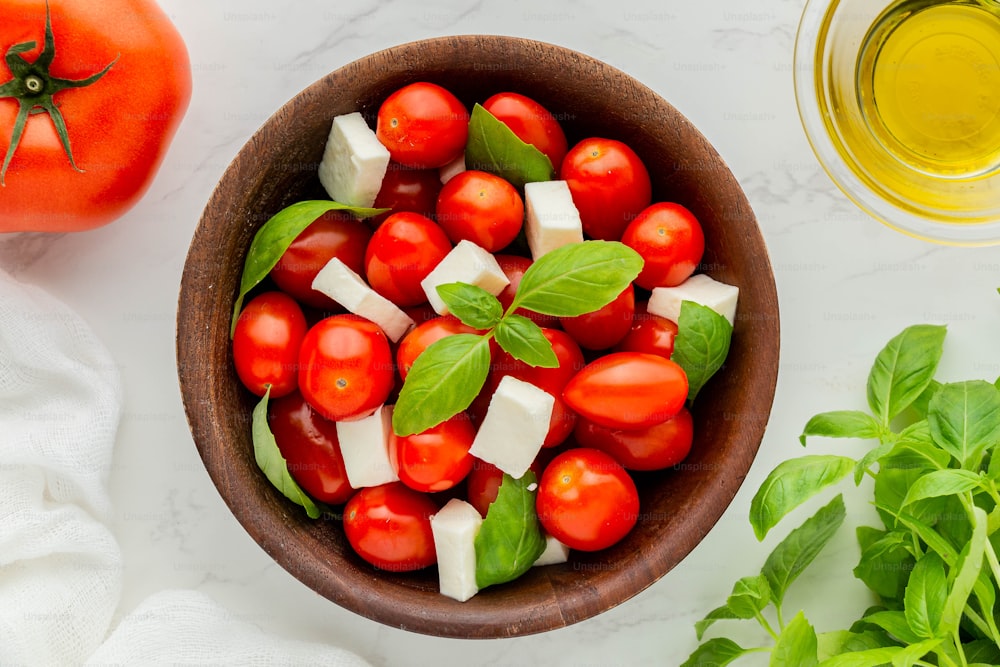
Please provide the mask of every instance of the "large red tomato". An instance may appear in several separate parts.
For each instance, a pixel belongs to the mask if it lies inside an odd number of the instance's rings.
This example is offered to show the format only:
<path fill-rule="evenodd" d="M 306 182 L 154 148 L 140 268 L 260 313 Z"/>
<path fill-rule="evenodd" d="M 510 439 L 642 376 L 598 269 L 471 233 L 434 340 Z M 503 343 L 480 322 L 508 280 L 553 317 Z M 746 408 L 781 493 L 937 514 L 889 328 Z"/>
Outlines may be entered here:
<path fill-rule="evenodd" d="M 672 287 L 684 282 L 696 269 L 702 258 L 705 245 L 703 230 L 698 220 L 687 208 L 672 202 L 658 202 L 644 209 L 624 230 L 621 241 L 636 251 L 644 260 L 643 268 L 635 282 L 640 286 L 649 290 L 659 287 Z"/>
<path fill-rule="evenodd" d="M 437 198 L 442 186 L 438 169 L 415 169 L 390 161 L 373 205 L 374 208 L 387 208 L 391 211 L 364 219 L 371 227 L 378 227 L 390 214 L 405 211 L 418 213 L 429 217 L 434 215 Z"/>
<path fill-rule="evenodd" d="M 405 436 L 389 435 L 389 456 L 398 474 L 400 481 L 414 490 L 425 492 L 436 492 L 450 489 L 463 480 L 473 467 L 474 457 L 468 453 L 477 432 L 466 413 L 462 412 L 420 433 Z"/>
<path fill-rule="evenodd" d="M 574 430 L 575 441 L 581 446 L 598 449 L 607 453 L 629 470 L 661 470 L 678 464 L 689 454 L 693 441 L 693 418 L 688 408 L 682 408 L 679 412 L 665 421 L 643 429 L 625 430 L 605 427 L 579 417 Z"/>
<path fill-rule="evenodd" d="M 612 347 L 627 335 L 632 327 L 635 308 L 634 288 L 631 284 L 617 297 L 600 309 L 574 317 L 563 317 L 560 321 L 564 330 L 576 340 L 581 347 L 592 350 L 602 350 Z"/>
<path fill-rule="evenodd" d="M 396 90 L 381 104 L 377 115 L 376 134 L 381 143 L 388 149 L 392 160 L 407 166 L 419 168 L 438 168 L 450 162 L 463 153 L 467 139 L 469 115 L 466 108 L 451 92 L 436 84 L 428 82 L 416 82 Z"/>
<path fill-rule="evenodd" d="M 430 519 L 439 509 L 429 495 L 410 489 L 399 481 L 359 490 L 345 505 L 343 515 L 344 530 L 349 543 L 357 554 L 377 568 L 392 571 L 410 571 L 436 564 L 436 553 Z"/>
<path fill-rule="evenodd" d="M 625 351 L 642 352 L 659 355 L 669 359 L 673 354 L 675 339 L 678 332 L 678 325 L 669 319 L 647 312 L 647 302 L 641 302 L 636 305 L 636 310 L 631 329 L 619 343 L 613 348 L 615 352 Z"/>
<path fill-rule="evenodd" d="M 447 182 L 441 190 L 437 201 L 435 218 L 454 244 L 466 239 L 491 252 L 495 252 L 509 245 L 517 236 L 521 229 L 524 215 L 524 203 L 518 191 L 507 181 L 493 174 L 476 170 L 466 170 L 456 175 Z"/>
<path fill-rule="evenodd" d="M 291 393 L 297 386 L 297 364 L 301 346 L 307 331 L 307 323 L 301 307 L 289 296 L 277 290 L 260 294 L 252 299 L 242 310 L 235 326 L 232 343 L 234 366 L 240 381 L 254 394 L 262 397 L 270 385 L 270 397 L 275 398 Z"/>
<path fill-rule="evenodd" d="M 492 96 L 483 103 L 483 107 L 504 124 L 521 140 L 534 146 L 548 157 L 557 174 L 568 149 L 566 136 L 558 120 L 538 102 L 521 94 L 510 92 L 502 92 Z"/>
<path fill-rule="evenodd" d="M 452 245 L 444 231 L 435 222 L 417 213 L 401 212 L 392 215 L 381 224 L 372 236 L 366 251 L 365 268 L 368 282 L 375 291 L 399 306 L 413 306 L 428 300 L 420 283 L 441 260 L 450 252 Z"/>
<path fill-rule="evenodd" d="M 43 0 L 7 0 L 3 5 L 0 27 L 0 50 L 8 54 L 6 66 L 0 64 L 0 154 L 5 162 L 0 172 L 0 231 L 79 231 L 101 226 L 118 218 L 135 205 L 148 188 L 187 109 L 191 95 L 191 68 L 184 41 L 161 8 L 152 0 L 62 0 L 48 4 Z"/>

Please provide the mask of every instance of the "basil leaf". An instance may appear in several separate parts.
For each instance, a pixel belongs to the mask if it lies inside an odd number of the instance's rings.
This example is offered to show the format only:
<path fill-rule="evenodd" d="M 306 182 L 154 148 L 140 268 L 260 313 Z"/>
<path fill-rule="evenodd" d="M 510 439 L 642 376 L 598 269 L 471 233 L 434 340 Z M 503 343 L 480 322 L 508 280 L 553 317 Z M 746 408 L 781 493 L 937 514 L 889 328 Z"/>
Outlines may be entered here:
<path fill-rule="evenodd" d="M 950 453 L 960 464 L 969 469 L 978 468 L 981 456 L 986 449 L 994 446 L 1000 437 L 1000 391 L 993 385 L 981 380 L 946 384 L 936 392 L 929 405 L 928 422 L 933 440 L 939 446 Z"/>
<path fill-rule="evenodd" d="M 911 530 L 935 553 L 950 567 L 957 561 L 959 553 L 947 538 L 939 533 L 935 528 L 905 512 L 901 512 L 898 517 L 899 522 Z"/>
<path fill-rule="evenodd" d="M 970 665 L 977 664 L 995 665 L 1000 663 L 1000 648 L 993 640 L 981 639 L 979 640 L 974 640 L 963 645 L 963 651 L 967 660 Z"/>
<path fill-rule="evenodd" d="M 884 635 L 871 631 L 855 632 L 844 630 L 821 633 L 818 636 L 818 650 L 821 663 L 828 658 L 842 654 L 872 649 L 882 648 L 886 646 Z"/>
<path fill-rule="evenodd" d="M 257 231 L 252 241 L 244 264 L 239 291 L 235 302 L 231 323 L 231 336 L 234 331 L 245 295 L 265 278 L 297 236 L 303 232 L 308 226 L 326 212 L 334 210 L 346 211 L 360 218 L 372 217 L 389 209 L 380 209 L 353 207 L 327 200 L 308 200 L 295 203 L 283 209 L 266 221 Z"/>
<path fill-rule="evenodd" d="M 785 627 L 779 636 L 771 653 L 770 666 L 775 667 L 814 667 L 819 664 L 818 659 L 818 640 L 814 629 L 806 619 L 803 613 L 799 612 Z"/>
<path fill-rule="evenodd" d="M 870 450 L 859 460 L 855 466 L 854 475 L 854 481 L 856 485 L 860 485 L 866 471 L 870 469 L 872 465 L 886 456 L 896 449 L 898 443 L 892 441 L 882 443 Z"/>
<path fill-rule="evenodd" d="M 905 329 L 889 341 L 877 356 L 869 375 L 867 383 L 867 398 L 871 410 L 884 426 L 888 427 L 890 421 L 919 397 L 931 383 L 943 350 L 946 327 L 937 325 L 915 325 Z"/>
<path fill-rule="evenodd" d="M 760 575 L 741 578 L 736 582 L 726 604 L 727 608 L 739 619 L 750 619 L 755 617 L 769 604 L 771 597 L 770 588 L 767 579 Z"/>
<path fill-rule="evenodd" d="M 481 389 L 488 373 L 490 362 L 489 337 L 475 334 L 454 334 L 435 341 L 416 358 L 406 377 L 393 411 L 393 429 L 398 437 L 422 432 L 452 417 L 468 407 Z"/>
<path fill-rule="evenodd" d="M 465 324 L 476 329 L 487 329 L 497 324 L 503 315 L 503 306 L 496 297 L 480 287 L 462 282 L 456 282 L 436 286 L 437 292 L 452 314 Z"/>
<path fill-rule="evenodd" d="M 699 646 L 680 667 L 724 667 L 749 651 L 743 648 L 728 638 L 713 638 Z"/>
<path fill-rule="evenodd" d="M 854 468 L 854 460 L 845 457 L 825 455 L 814 455 L 787 460 L 779 464 L 767 477 L 751 501 L 750 520 L 758 540 L 762 540 L 782 517 L 824 488 L 839 481 Z"/>
<path fill-rule="evenodd" d="M 766 560 L 761 572 L 769 584 L 769 589 L 776 603 L 780 605 L 789 586 L 815 558 L 843 523 L 846 513 L 842 495 L 838 494 L 834 499 L 787 536 L 771 553 Z"/>
<path fill-rule="evenodd" d="M 843 410 L 817 414 L 808 421 L 800 437 L 801 444 L 805 446 L 807 436 L 816 436 L 836 438 L 853 438 L 870 439 L 880 437 L 882 430 L 879 423 L 870 415 L 864 412 L 852 410 Z"/>
<path fill-rule="evenodd" d="M 909 573 L 915 561 L 907 549 L 908 543 L 906 535 L 898 531 L 886 532 L 862 526 L 856 529 L 856 536 L 861 549 L 861 557 L 858 564 L 853 571 L 854 575 L 885 600 L 897 600 L 902 598 Z"/>
<path fill-rule="evenodd" d="M 941 633 L 949 635 L 957 633 L 964 609 L 981 571 L 988 538 L 987 531 L 987 516 L 981 508 L 973 505 L 972 512 L 974 517 L 972 536 L 962 551 L 954 569 L 955 574 L 944 608 L 940 628 Z"/>
<path fill-rule="evenodd" d="M 466 168 L 488 172 L 501 177 L 520 189 L 528 182 L 545 181 L 553 180 L 555 173 L 552 164 L 548 157 L 534 146 L 523 141 L 505 124 L 479 104 L 475 104 L 470 117 L 465 155 Z"/>
<path fill-rule="evenodd" d="M 820 663 L 820 667 L 877 667 L 890 663 L 895 667 L 910 667 L 942 643 L 940 639 L 932 639 L 922 642 L 918 642 L 908 646 L 899 646 L 879 648 L 841 654 L 830 658 Z"/>
<path fill-rule="evenodd" d="M 736 620 L 741 619 L 730 608 L 727 604 L 710 611 L 702 620 L 695 622 L 696 638 L 701 641 L 706 630 L 718 620 Z"/>
<path fill-rule="evenodd" d="M 295 481 L 290 475 L 286 460 L 282 455 L 268 424 L 268 406 L 270 386 L 252 412 L 251 433 L 256 463 L 271 484 L 291 501 L 303 507 L 310 518 L 317 519 L 321 513 L 319 508 Z"/>
<path fill-rule="evenodd" d="M 476 579 L 479 589 L 513 580 L 528 570 L 545 549 L 545 541 L 535 508 L 537 486 L 534 473 L 529 470 L 521 478 L 516 479 L 505 473 L 495 501 L 490 505 L 486 516 L 475 539 L 476 563 Z"/>
<path fill-rule="evenodd" d="M 862 620 L 867 623 L 883 629 L 893 637 L 899 641 L 909 644 L 916 644 L 920 642 L 922 638 L 915 634 L 909 626 L 903 611 L 879 611 L 865 616 Z"/>
<path fill-rule="evenodd" d="M 936 553 L 928 552 L 921 557 L 910 574 L 904 597 L 904 614 L 910 629 L 917 635 L 923 638 L 935 638 L 938 634 L 940 625 L 949 588 L 943 560 Z"/>
<path fill-rule="evenodd" d="M 554 368 L 559 367 L 559 361 L 550 342 L 545 336 L 541 328 L 527 317 L 514 314 L 508 314 L 497 324 L 494 330 L 494 336 L 499 346 L 515 358 L 535 367 Z"/>
<path fill-rule="evenodd" d="M 922 499 L 956 495 L 970 491 L 979 487 L 983 479 L 977 474 L 970 471 L 958 469 L 944 469 L 930 472 L 916 479 L 907 492 L 902 503 L 903 507 Z"/>
<path fill-rule="evenodd" d="M 722 366 L 729 352 L 733 327 L 725 317 L 705 306 L 689 301 L 683 301 L 678 319 L 678 331 L 675 337 L 675 346 L 671 359 L 682 367 L 687 376 L 689 386 L 688 399 L 693 401 L 702 387 Z"/>
<path fill-rule="evenodd" d="M 618 297 L 638 275 L 643 265 L 643 260 L 634 250 L 618 242 L 589 240 L 583 242 L 567 244 L 547 253 L 532 263 L 523 275 L 508 312 L 513 313 L 519 308 L 559 317 L 572 317 L 595 311 Z"/>

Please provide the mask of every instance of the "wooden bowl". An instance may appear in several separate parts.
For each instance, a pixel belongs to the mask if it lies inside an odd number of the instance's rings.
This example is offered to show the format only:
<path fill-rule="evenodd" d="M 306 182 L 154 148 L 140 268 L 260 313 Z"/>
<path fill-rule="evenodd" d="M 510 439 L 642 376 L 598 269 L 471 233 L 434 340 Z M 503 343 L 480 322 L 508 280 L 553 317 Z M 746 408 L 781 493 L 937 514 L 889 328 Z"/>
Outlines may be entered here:
<path fill-rule="evenodd" d="M 545 43 L 500 36 L 455 36 L 406 44 L 373 54 L 338 69 L 301 92 L 269 118 L 231 163 L 208 203 L 189 250 L 180 288 L 176 347 L 180 386 L 193 438 L 212 480 L 240 523 L 268 554 L 305 584 L 342 607 L 389 626 L 443 637 L 496 638 L 538 633 L 582 621 L 623 602 L 661 578 L 698 544 L 732 501 L 757 452 L 771 408 L 778 366 L 779 324 L 776 291 L 765 245 L 746 196 L 716 151 L 687 119 L 651 90 L 620 71 L 580 53 Z M 602 553 L 573 553 L 568 563 L 535 568 L 514 583 L 487 588 L 464 604 L 438 594 L 436 568 L 410 574 L 376 571 L 352 552 L 336 519 L 312 520 L 270 486 L 253 461 L 249 416 L 255 399 L 238 382 L 231 361 L 228 328 L 246 251 L 257 228 L 281 208 L 304 198 L 326 198 L 315 175 L 333 116 L 358 110 L 372 120 L 381 101 L 395 89 L 419 79 L 443 84 L 470 106 L 498 91 L 513 90 L 537 99 L 563 122 L 571 143 L 588 135 L 620 139 L 636 150 L 651 172 L 654 200 L 677 201 L 692 210 L 704 226 L 707 244 L 702 271 L 742 289 L 729 362 L 700 394 L 694 408 L 696 436 L 691 455 L 675 469 L 638 476 L 642 508 L 639 523 L 624 540 Z"/>

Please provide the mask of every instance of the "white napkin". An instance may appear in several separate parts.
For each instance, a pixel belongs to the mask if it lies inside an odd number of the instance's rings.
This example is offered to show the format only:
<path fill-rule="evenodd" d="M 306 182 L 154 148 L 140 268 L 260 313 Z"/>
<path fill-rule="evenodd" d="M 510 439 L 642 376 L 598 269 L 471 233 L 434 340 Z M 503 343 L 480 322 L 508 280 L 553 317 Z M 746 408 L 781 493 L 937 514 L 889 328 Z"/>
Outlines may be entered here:
<path fill-rule="evenodd" d="M 72 310 L 42 290 L 19 282 L 0 270 L 0 665 L 151 665 L 160 664 L 365 666 L 369 663 L 338 647 L 275 638 L 240 620 L 198 591 L 163 591 L 145 600 L 113 629 L 109 628 L 122 592 L 122 555 L 110 525 L 111 505 L 107 484 L 121 408 L 119 369 L 100 341 Z"/>

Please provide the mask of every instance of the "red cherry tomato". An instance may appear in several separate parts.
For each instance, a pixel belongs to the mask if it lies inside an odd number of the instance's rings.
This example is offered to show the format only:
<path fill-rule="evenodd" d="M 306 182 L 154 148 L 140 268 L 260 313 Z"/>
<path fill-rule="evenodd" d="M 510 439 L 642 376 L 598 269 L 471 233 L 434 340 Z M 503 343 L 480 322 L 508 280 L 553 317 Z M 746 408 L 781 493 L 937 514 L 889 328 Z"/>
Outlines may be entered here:
<path fill-rule="evenodd" d="M 606 548 L 621 540 L 633 527 L 638 519 L 639 501 L 637 488 L 626 470 L 608 454 L 598 450 L 586 448 L 574 448 L 559 454 L 546 467 L 540 480 L 536 502 L 537 515 L 545 531 L 572 549 L 594 551 Z"/>
<path fill-rule="evenodd" d="M 451 249 L 452 245 L 444 231 L 430 219 L 417 213 L 403 212 L 390 215 L 373 234 L 366 251 L 365 265 L 368 282 L 375 291 L 399 306 L 412 306 L 428 301 L 420 283 Z"/>
<path fill-rule="evenodd" d="M 575 317 L 565 317 L 560 320 L 564 330 L 574 338 L 581 347 L 593 350 L 601 350 L 610 348 L 619 342 L 632 328 L 635 307 L 634 288 L 630 285 L 616 298 L 598 310 Z"/>
<path fill-rule="evenodd" d="M 463 412 L 420 433 L 407 436 L 398 436 L 392 433 L 389 440 L 389 457 L 397 471 L 400 481 L 416 491 L 435 492 L 450 489 L 463 480 L 473 467 L 474 459 L 469 451 L 477 431 L 470 421 L 468 415 Z"/>
<path fill-rule="evenodd" d="M 377 113 L 376 136 L 389 151 L 391 159 L 404 165 L 417 168 L 435 168 L 443 166 L 459 156 L 464 150 L 468 135 L 469 112 L 458 98 L 441 86 L 428 82 L 417 82 L 403 87 L 394 92 L 382 103 Z"/>
<path fill-rule="evenodd" d="M 647 302 L 641 302 L 636 305 L 636 310 L 631 328 L 627 335 L 612 349 L 617 352 L 629 351 L 654 354 L 670 359 L 673 353 L 675 338 L 678 331 L 678 325 L 669 319 L 649 313 L 647 309 Z"/>
<path fill-rule="evenodd" d="M 628 430 L 614 429 L 599 425 L 582 418 L 578 418 L 574 432 L 575 441 L 582 447 L 598 449 L 610 455 L 627 469 L 647 471 L 664 469 L 678 464 L 689 454 L 693 440 L 693 418 L 686 406 L 672 417 L 663 422 L 644 429 Z"/>
<path fill-rule="evenodd" d="M 365 251 L 372 234 L 370 228 L 347 214 L 337 211 L 330 211 L 313 222 L 295 238 L 272 269 L 270 275 L 278 287 L 305 305 L 330 311 L 343 311 L 341 306 L 324 294 L 311 288 L 316 274 L 335 256 L 359 275 L 363 275 Z"/>
<path fill-rule="evenodd" d="M 442 187 L 437 201 L 435 218 L 453 243 L 466 239 L 491 252 L 495 252 L 509 245 L 517 236 L 521 229 L 524 215 L 524 203 L 519 193 L 508 181 L 489 173 L 476 170 L 466 170 L 454 176 Z"/>
<path fill-rule="evenodd" d="M 604 426 L 623 429 L 645 428 L 664 421 L 677 413 L 684 405 L 688 391 L 687 378 L 682 368 L 671 360 L 655 355 L 633 352 L 617 352 L 600 357 L 586 366 L 568 382 L 563 391 L 563 397 L 569 407 L 585 418 Z"/>
<path fill-rule="evenodd" d="M 643 210 L 624 230 L 621 241 L 639 253 L 644 261 L 644 267 L 635 281 L 639 286 L 650 290 L 656 287 L 676 286 L 685 281 L 695 270 L 702 259 L 705 243 L 703 231 L 699 222 L 689 210 L 679 204 L 668 202 L 658 202 Z"/>
<path fill-rule="evenodd" d="M 276 398 L 290 393 L 297 388 L 297 364 L 301 346 L 306 335 L 307 325 L 305 317 L 299 305 L 289 296 L 281 292 L 273 291 L 263 293 L 250 300 L 240 314 L 234 332 L 232 343 L 235 370 L 240 380 L 250 391 L 259 396 L 264 396 L 267 385 L 271 386 L 270 397 Z"/>
<path fill-rule="evenodd" d="M 619 240 L 628 224 L 651 203 L 651 181 L 645 165 L 633 150 L 620 141 L 600 138 L 587 138 L 578 143 L 567 153 L 560 171 L 560 178 L 566 181 L 580 215 L 584 233 L 594 239 Z"/>
<path fill-rule="evenodd" d="M 509 284 L 496 296 L 506 311 L 513 301 L 516 291 L 525 272 L 533 263 L 531 259 L 520 255 L 504 254 L 496 254 L 495 258 L 509 280 Z M 518 308 L 516 313 L 529 318 L 541 327 L 556 328 L 561 327 L 559 317 L 542 314 L 522 308 Z"/>
<path fill-rule="evenodd" d="M 463 323 L 454 316 L 448 315 L 446 316 L 439 316 L 419 324 L 408 333 L 404 337 L 399 343 L 396 353 L 397 366 L 400 377 L 404 380 L 417 357 L 428 347 L 433 343 L 446 336 L 461 333 L 481 333 L 481 332 Z"/>
<path fill-rule="evenodd" d="M 336 421 L 356 420 L 370 415 L 386 401 L 393 387 L 395 375 L 389 343 L 381 328 L 369 320 L 350 314 L 329 316 L 313 325 L 306 334 L 301 346 L 299 361 L 299 386 L 304 398 L 324 417 Z"/>
<path fill-rule="evenodd" d="M 286 461 L 290 474 L 309 496 L 321 502 L 336 505 L 345 503 L 354 493 L 347 477 L 336 429 L 336 423 L 323 418 L 305 401 L 298 391 L 268 403 L 268 422 L 277 445 Z"/>
<path fill-rule="evenodd" d="M 367 562 L 380 569 L 397 572 L 418 570 L 435 564 L 437 560 L 430 520 L 439 508 L 429 495 L 412 490 L 398 481 L 378 486 L 361 488 L 344 506 L 343 523 L 347 540 L 356 553 Z"/>
<path fill-rule="evenodd" d="M 404 212 L 414 212 L 429 217 L 434 215 L 437 198 L 442 186 L 438 170 L 434 169 L 414 169 L 394 162 L 390 162 L 373 205 L 374 208 L 390 208 L 389 212 L 374 216 L 365 220 L 371 227 L 378 227 L 391 213 Z"/>
<path fill-rule="evenodd" d="M 566 136 L 558 120 L 538 102 L 521 94 L 510 92 L 502 92 L 492 96 L 483 103 L 483 107 L 499 120 L 506 124 L 517 137 L 526 143 L 532 144 L 549 158 L 555 172 L 558 173 L 568 148 Z"/>

